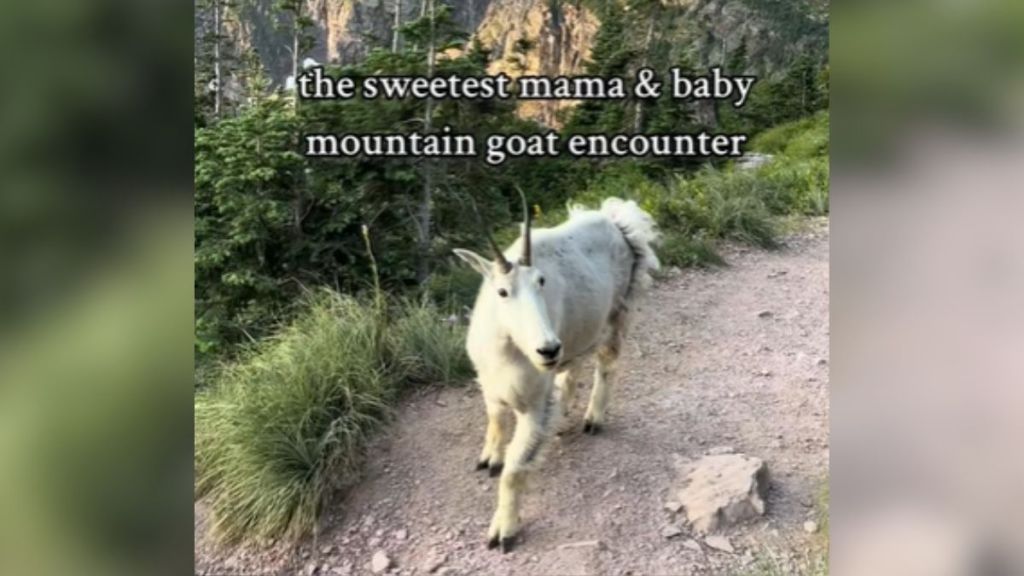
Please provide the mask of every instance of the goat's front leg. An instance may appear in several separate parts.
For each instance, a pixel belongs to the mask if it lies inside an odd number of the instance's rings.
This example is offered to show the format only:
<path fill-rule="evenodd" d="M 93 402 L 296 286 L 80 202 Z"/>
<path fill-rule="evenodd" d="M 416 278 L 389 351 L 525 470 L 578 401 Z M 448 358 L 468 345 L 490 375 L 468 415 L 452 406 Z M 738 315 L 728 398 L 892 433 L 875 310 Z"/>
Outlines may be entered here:
<path fill-rule="evenodd" d="M 559 393 L 559 401 L 562 417 L 557 432 L 560 436 L 564 431 L 565 433 L 571 408 L 574 402 L 577 387 L 582 367 L 582 362 L 574 362 L 557 374 L 555 380 L 555 385 Z"/>
<path fill-rule="evenodd" d="M 497 506 L 488 533 L 488 548 L 500 546 L 503 552 L 511 550 L 519 530 L 519 499 L 525 487 L 526 473 L 537 462 L 541 449 L 548 438 L 556 417 L 557 409 L 553 391 L 550 387 L 538 400 L 537 404 L 524 412 L 516 411 L 516 425 L 514 434 L 506 452 L 506 460 L 499 486 Z"/>
<path fill-rule="evenodd" d="M 507 410 L 505 406 L 499 402 L 485 400 L 488 420 L 484 445 L 477 464 L 477 470 L 489 469 L 490 476 L 494 477 L 501 473 L 503 466 L 503 446 L 505 439 L 504 415 Z"/>

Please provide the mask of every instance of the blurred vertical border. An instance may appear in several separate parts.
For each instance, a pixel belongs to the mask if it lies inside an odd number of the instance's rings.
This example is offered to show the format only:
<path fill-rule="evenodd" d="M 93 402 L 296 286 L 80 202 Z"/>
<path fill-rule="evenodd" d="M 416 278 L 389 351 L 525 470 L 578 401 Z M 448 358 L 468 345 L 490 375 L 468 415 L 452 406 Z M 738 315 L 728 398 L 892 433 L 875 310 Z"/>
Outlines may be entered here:
<path fill-rule="evenodd" d="M 837 3 L 832 7 L 831 270 L 831 566 L 833 575 L 1014 574 L 1024 573 L 1024 506 L 1016 496 L 1024 470 L 1020 443 L 1024 430 L 1024 215 L 1024 3 L 1019 0 L 910 0 Z"/>
<path fill-rule="evenodd" d="M 184 574 L 191 570 L 192 480 L 192 109 L 191 88 L 192 4 L 169 0 L 38 0 L 0 3 L 0 251 L 0 574 Z"/>

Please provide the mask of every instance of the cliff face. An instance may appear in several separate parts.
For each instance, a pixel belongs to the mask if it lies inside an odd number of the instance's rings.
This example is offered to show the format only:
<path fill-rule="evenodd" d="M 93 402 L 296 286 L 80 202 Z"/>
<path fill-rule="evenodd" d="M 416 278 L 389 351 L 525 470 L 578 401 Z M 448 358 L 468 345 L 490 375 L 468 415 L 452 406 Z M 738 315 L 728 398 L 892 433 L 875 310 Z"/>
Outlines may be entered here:
<path fill-rule="evenodd" d="M 308 55 L 322 63 L 346 64 L 355 62 L 375 46 L 390 46 L 397 5 L 401 6 L 402 22 L 407 23 L 420 17 L 424 8 L 423 0 L 309 0 L 306 5 L 308 15 L 315 23 L 311 32 L 315 40 L 315 47 Z M 269 74 L 275 82 L 280 83 L 291 73 L 290 35 L 288 30 L 282 30 L 275 16 L 275 0 L 242 0 L 239 4 L 237 17 L 226 23 L 227 32 L 242 50 L 255 49 Z M 475 30 L 483 19 L 492 0 L 456 0 L 449 3 L 455 22 L 464 30 Z"/>
<path fill-rule="evenodd" d="M 657 35 L 677 44 L 679 50 L 685 50 L 700 69 L 723 64 L 740 45 L 746 46 L 748 73 L 770 75 L 808 49 L 822 54 L 827 43 L 827 3 L 823 0 L 796 0 L 779 3 L 765 0 L 662 0 L 664 9 L 656 24 Z M 513 77 L 524 75 L 580 75 L 588 59 L 600 24 L 596 15 L 579 0 L 435 0 L 451 6 L 454 19 L 461 28 L 471 32 L 491 54 L 490 73 L 504 72 Z M 309 55 L 323 63 L 345 64 L 357 61 L 373 46 L 390 46 L 396 6 L 401 6 L 402 22 L 409 22 L 423 15 L 424 0 L 309 0 L 305 6 L 315 25 L 313 32 L 317 44 Z M 280 84 L 290 72 L 289 32 L 279 28 L 274 15 L 274 0 L 241 0 L 236 19 L 227 23 L 227 31 L 242 48 L 255 48 L 272 79 Z M 557 127 L 559 112 L 573 102 L 522 102 L 520 115 Z M 643 30 L 636 31 L 636 42 L 642 42 Z"/>
<path fill-rule="evenodd" d="M 491 74 L 505 73 L 512 77 L 523 75 L 570 76 L 582 73 L 600 24 L 594 15 L 578 3 L 561 3 L 548 0 L 494 0 L 475 35 L 483 46 L 491 50 L 492 61 L 488 69 Z M 549 126 L 558 126 L 558 112 L 575 104 L 568 101 L 546 102 L 531 101 L 519 103 L 519 116 L 533 119 Z"/>

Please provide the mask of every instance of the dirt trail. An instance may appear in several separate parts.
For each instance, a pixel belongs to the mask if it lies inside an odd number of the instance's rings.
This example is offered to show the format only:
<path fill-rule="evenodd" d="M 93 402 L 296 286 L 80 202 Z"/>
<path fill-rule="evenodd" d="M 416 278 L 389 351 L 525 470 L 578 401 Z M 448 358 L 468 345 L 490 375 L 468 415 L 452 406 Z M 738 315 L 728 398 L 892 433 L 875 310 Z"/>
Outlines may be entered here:
<path fill-rule="evenodd" d="M 581 433 L 582 417 L 590 387 L 589 372 L 580 388 L 569 431 L 555 439 L 539 472 L 533 476 L 522 510 L 523 531 L 516 549 L 506 556 L 485 547 L 485 533 L 495 502 L 496 480 L 473 470 L 484 434 L 485 416 L 478 388 L 428 390 L 406 401 L 390 431 L 376 443 L 365 480 L 335 507 L 316 543 L 306 543 L 299 551 L 253 554 L 217 551 L 197 537 L 197 572 L 203 574 L 369 574 L 373 553 L 383 550 L 393 562 L 388 574 L 425 574 L 437 563 L 434 573 L 519 575 L 620 574 L 651 575 L 726 574 L 737 572 L 764 548 L 800 555 L 810 544 L 802 523 L 811 516 L 828 469 L 828 223 L 818 220 L 809 229 L 788 238 L 784 249 L 770 252 L 734 248 L 725 253 L 730 267 L 709 271 L 677 271 L 658 283 L 643 305 L 621 361 L 620 378 L 611 398 L 607 427 L 595 438 Z M 682 524 L 683 535 L 667 540 L 660 531 L 669 524 L 682 525 L 681 518 L 664 507 L 675 479 L 674 462 L 678 456 L 693 457 L 723 445 L 767 460 L 772 477 L 765 519 L 727 532 L 736 552 L 728 554 L 686 541 L 695 536 Z"/>

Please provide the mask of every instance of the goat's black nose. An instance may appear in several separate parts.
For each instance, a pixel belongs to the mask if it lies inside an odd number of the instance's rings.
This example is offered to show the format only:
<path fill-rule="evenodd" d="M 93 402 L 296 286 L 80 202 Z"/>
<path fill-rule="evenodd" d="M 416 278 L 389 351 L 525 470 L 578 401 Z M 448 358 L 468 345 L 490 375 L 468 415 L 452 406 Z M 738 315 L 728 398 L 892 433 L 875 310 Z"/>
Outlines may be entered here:
<path fill-rule="evenodd" d="M 561 349 L 561 344 L 552 344 L 541 348 L 537 349 L 537 353 L 541 356 L 547 359 L 553 359 L 557 357 Z"/>

